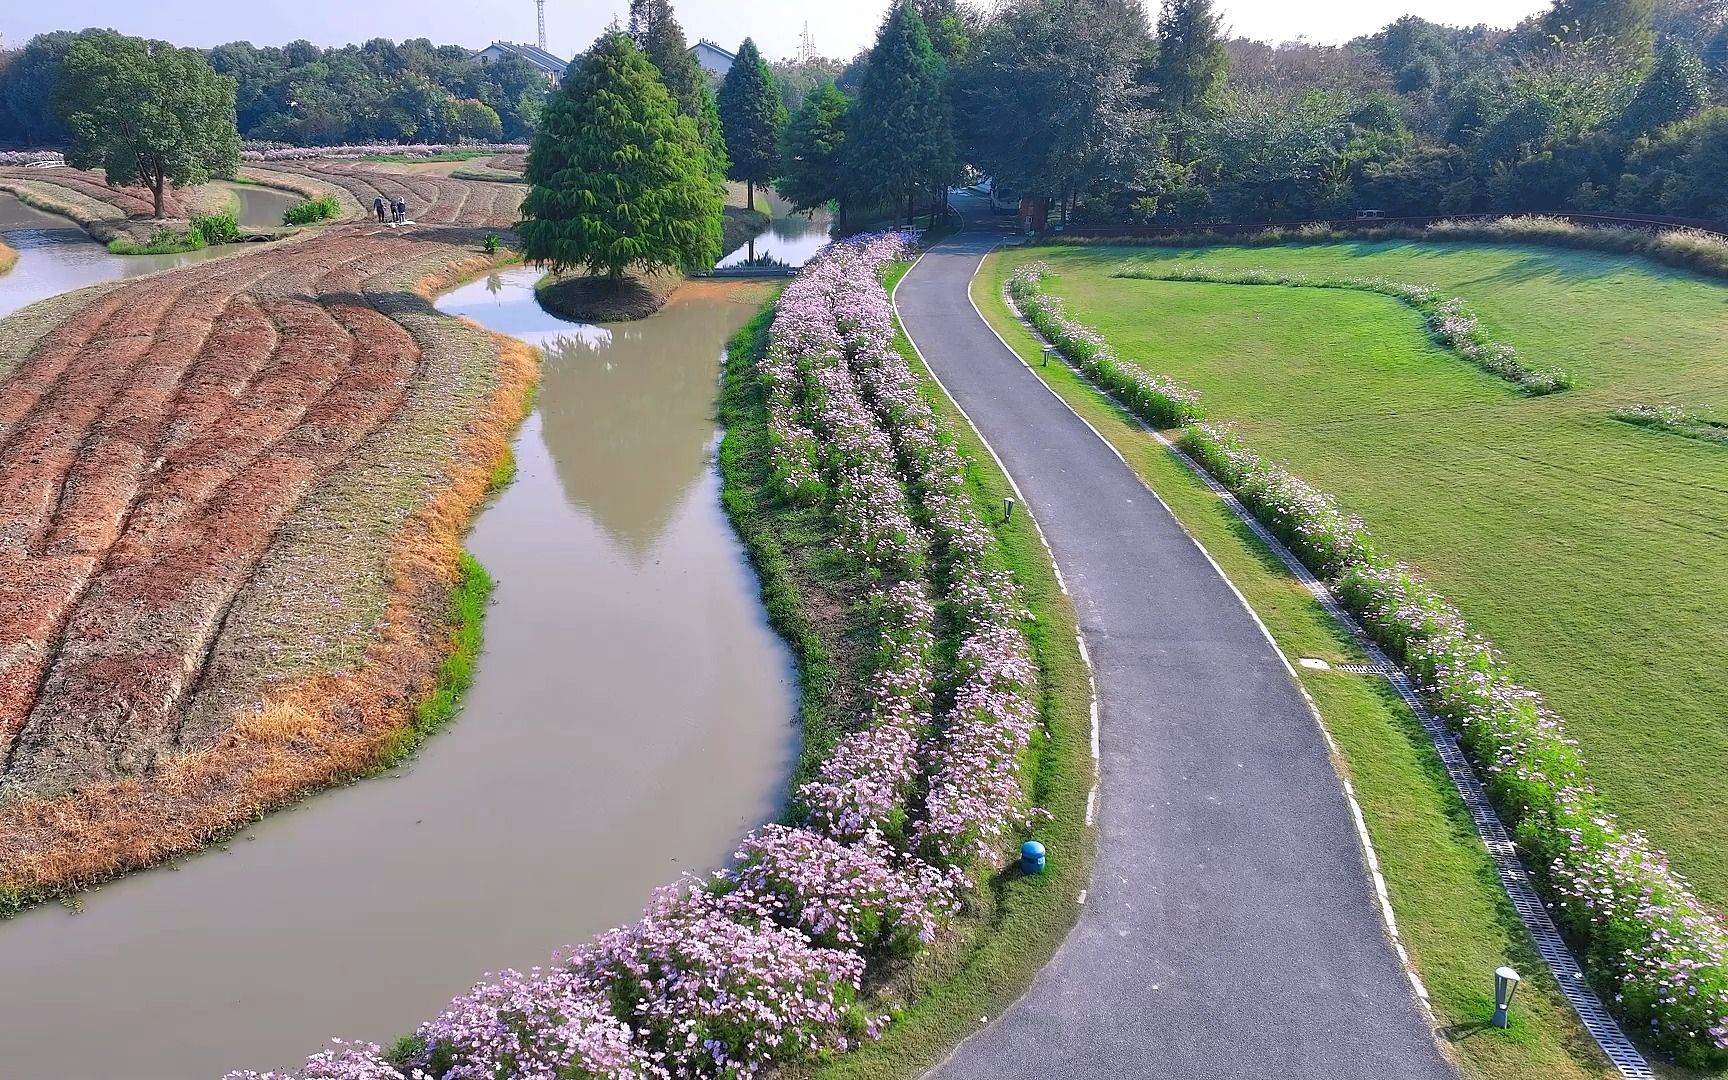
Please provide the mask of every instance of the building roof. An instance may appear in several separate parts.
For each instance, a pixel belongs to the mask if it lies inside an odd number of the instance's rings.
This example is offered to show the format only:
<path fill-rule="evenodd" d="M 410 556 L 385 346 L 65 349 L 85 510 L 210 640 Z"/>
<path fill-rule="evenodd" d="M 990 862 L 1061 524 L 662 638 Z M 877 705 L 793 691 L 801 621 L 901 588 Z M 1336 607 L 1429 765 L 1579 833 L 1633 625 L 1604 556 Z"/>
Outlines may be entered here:
<path fill-rule="evenodd" d="M 568 66 L 568 62 L 533 45 L 501 41 L 497 41 L 487 48 L 495 48 L 521 57 L 548 74 L 562 76 Z"/>
<path fill-rule="evenodd" d="M 728 61 L 736 60 L 736 54 L 719 46 L 708 39 L 704 38 L 699 40 L 696 44 L 689 47 L 688 51 L 693 53 L 699 49 L 705 48 L 723 57 Z"/>

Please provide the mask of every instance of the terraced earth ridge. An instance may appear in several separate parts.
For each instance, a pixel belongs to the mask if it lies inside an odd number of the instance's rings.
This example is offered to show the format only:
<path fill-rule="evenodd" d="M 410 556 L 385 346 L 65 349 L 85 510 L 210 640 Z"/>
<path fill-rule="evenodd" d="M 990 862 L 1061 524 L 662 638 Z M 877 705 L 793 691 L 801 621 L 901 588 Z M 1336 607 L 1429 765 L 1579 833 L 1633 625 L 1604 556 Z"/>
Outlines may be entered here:
<path fill-rule="evenodd" d="M 265 562 L 330 563 L 333 549 L 400 595 L 406 576 L 383 568 L 411 510 L 425 510 L 466 469 L 461 500 L 474 504 L 519 407 L 531 366 L 500 340 L 431 311 L 431 282 L 452 281 L 496 264 L 478 253 L 477 230 L 508 228 L 523 191 L 515 185 L 387 176 L 344 167 L 316 172 L 354 192 L 402 193 L 426 227 L 340 226 L 257 251 L 95 290 L 20 313 L 5 324 L 10 347 L 0 354 L 0 706 L 0 891 L 41 889 L 99 876 L 188 847 L 243 816 L 356 764 L 353 746 L 334 756 L 297 719 L 275 744 L 304 758 L 260 792 L 221 770 L 222 746 L 237 719 L 266 713 L 270 694 L 316 672 L 277 657 L 318 654 L 326 631 L 290 613 L 323 602 L 325 620 L 375 649 L 394 617 L 381 594 L 369 611 L 349 611 L 344 582 L 300 573 L 305 592 L 240 600 Z M 396 633 L 442 648 L 441 622 L 466 513 L 447 507 L 421 540 L 425 577 L 442 579 Z M 364 701 L 350 701 L 344 723 L 385 705 L 402 719 L 429 674 L 424 656 Z M 321 540 L 310 548 L 295 514 L 319 501 Z M 369 499 L 364 512 L 341 499 L 348 487 Z M 250 634 L 249 652 L 225 647 Z"/>

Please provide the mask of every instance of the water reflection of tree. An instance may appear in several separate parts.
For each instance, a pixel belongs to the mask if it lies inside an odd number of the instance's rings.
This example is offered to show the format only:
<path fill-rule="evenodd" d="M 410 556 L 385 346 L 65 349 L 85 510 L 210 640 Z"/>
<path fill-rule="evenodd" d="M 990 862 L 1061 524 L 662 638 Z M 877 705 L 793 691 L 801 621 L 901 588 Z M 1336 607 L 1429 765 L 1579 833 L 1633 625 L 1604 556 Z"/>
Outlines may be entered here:
<path fill-rule="evenodd" d="M 708 446 L 715 432 L 714 412 L 719 359 L 727 339 L 748 320 L 752 308 L 717 297 L 676 299 L 658 314 L 643 322 L 601 327 L 574 326 L 541 342 L 547 359 L 538 398 L 544 438 L 552 454 L 567 500 L 588 512 L 625 548 L 640 559 L 661 535 L 706 467 Z"/>

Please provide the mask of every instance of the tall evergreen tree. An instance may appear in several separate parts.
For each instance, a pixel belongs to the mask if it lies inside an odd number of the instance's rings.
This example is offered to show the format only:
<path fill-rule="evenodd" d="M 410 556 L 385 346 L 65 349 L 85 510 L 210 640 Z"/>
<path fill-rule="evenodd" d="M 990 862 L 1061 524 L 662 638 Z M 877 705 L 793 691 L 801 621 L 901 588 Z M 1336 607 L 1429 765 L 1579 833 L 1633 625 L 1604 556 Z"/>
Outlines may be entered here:
<path fill-rule="evenodd" d="M 1157 58 L 1154 71 L 1161 106 L 1172 119 L 1171 155 L 1180 164 L 1187 164 L 1187 135 L 1195 120 L 1206 115 L 1214 105 L 1225 74 L 1227 60 L 1221 34 L 1221 16 L 1213 11 L 1211 0 L 1166 0 L 1157 24 Z"/>
<path fill-rule="evenodd" d="M 934 49 L 924 23 L 911 0 L 895 0 L 867 57 L 856 103 L 850 112 L 846 135 L 846 153 L 850 195 L 859 201 L 897 208 L 903 206 L 910 222 L 921 197 L 933 208 L 957 170 L 946 67 Z"/>
<path fill-rule="evenodd" d="M 516 227 L 528 261 L 560 271 L 578 268 L 619 281 L 627 269 L 649 270 L 710 264 L 721 255 L 723 191 L 710 170 L 693 120 L 681 114 L 654 67 L 624 33 L 604 33 L 587 55 L 576 62 L 547 108 L 529 154 L 525 177 L 531 186 Z"/>
<path fill-rule="evenodd" d="M 152 192 L 155 217 L 162 218 L 166 185 L 194 186 L 218 177 L 233 178 L 239 163 L 240 141 L 236 125 L 236 83 L 232 78 L 217 75 L 199 50 L 105 32 L 74 41 L 64 56 L 56 89 L 56 105 L 72 136 L 67 162 L 80 168 L 102 167 L 112 185 L 145 187 Z"/>
<path fill-rule="evenodd" d="M 846 116 L 851 102 L 831 82 L 827 82 L 806 97 L 798 112 L 789 122 L 783 142 L 783 160 L 777 185 L 779 191 L 792 205 L 794 210 L 808 210 L 843 197 L 846 179 L 844 153 Z"/>
<path fill-rule="evenodd" d="M 687 41 L 668 0 L 631 0 L 628 29 L 631 39 L 655 67 L 681 112 L 695 121 L 700 136 L 712 159 L 716 176 L 724 177 L 730 164 L 711 86 L 699 63 L 689 52 Z"/>
<path fill-rule="evenodd" d="M 721 86 L 718 97 L 718 107 L 731 164 L 727 176 L 747 184 L 747 205 L 754 210 L 754 187 L 771 183 L 780 163 L 780 139 L 787 117 L 775 79 L 752 40 L 745 38 Z"/>

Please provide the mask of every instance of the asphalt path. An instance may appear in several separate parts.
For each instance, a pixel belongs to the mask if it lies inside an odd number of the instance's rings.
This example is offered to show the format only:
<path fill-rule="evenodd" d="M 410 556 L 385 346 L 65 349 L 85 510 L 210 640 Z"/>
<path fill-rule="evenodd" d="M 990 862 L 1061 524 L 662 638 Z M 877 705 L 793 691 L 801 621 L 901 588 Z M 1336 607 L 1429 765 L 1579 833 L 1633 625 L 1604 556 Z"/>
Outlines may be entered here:
<path fill-rule="evenodd" d="M 968 282 L 999 234 L 969 230 L 930 250 L 897 289 L 900 318 L 926 360 L 1000 457 L 1042 527 L 1073 596 L 1099 687 L 1101 748 L 1098 859 L 1077 927 L 1022 1000 L 981 1028 L 929 1075 L 940 1080 L 1108 1078 L 1385 1080 L 1453 1078 L 1388 936 L 1352 812 L 1320 729 L 1285 661 L 1222 574 L 1108 446 L 1002 344 L 969 302 Z"/>

